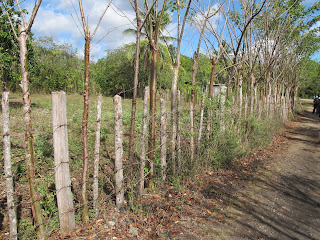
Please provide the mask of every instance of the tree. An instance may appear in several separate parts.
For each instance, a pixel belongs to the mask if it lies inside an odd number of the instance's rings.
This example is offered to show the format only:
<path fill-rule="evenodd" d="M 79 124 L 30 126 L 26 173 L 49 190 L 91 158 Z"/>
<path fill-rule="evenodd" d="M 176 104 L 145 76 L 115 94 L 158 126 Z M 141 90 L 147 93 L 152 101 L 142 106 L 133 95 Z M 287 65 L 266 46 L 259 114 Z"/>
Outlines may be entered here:
<path fill-rule="evenodd" d="M 87 192 L 87 180 L 89 155 L 88 152 L 88 139 L 87 132 L 89 109 L 89 78 L 90 56 L 90 45 L 92 40 L 96 34 L 98 29 L 105 14 L 112 2 L 112 0 L 110 0 L 103 12 L 93 33 L 91 34 L 90 30 L 90 26 L 86 20 L 84 11 L 82 3 L 82 0 L 78 0 L 81 18 L 81 29 L 82 29 L 81 33 L 85 40 L 84 53 L 84 106 L 82 124 L 82 134 L 83 156 L 83 168 L 81 184 L 81 192 L 80 201 L 82 209 L 82 221 L 86 223 L 89 219 L 88 213 Z"/>
<path fill-rule="evenodd" d="M 150 162 L 150 170 L 148 186 L 151 188 L 153 184 L 154 171 L 155 151 L 155 143 L 156 105 L 156 96 L 157 74 L 157 67 L 159 52 L 159 45 L 160 31 L 162 20 L 166 10 L 166 0 L 164 0 L 163 5 L 159 13 L 157 10 L 157 6 L 153 13 L 148 16 L 150 24 L 145 26 L 145 29 L 148 29 L 147 33 L 147 37 L 150 45 L 151 54 L 150 71 L 151 76 L 150 83 L 150 97 L 149 120 L 149 126 L 148 147 L 148 155 Z M 149 5 L 147 0 L 146 2 L 146 6 L 149 11 Z"/>
<path fill-rule="evenodd" d="M 28 77 L 27 60 L 27 40 L 29 35 L 35 18 L 39 8 L 42 0 L 37 0 L 32 11 L 29 21 L 26 21 L 23 9 L 21 9 L 19 0 L 16 0 L 17 5 L 21 19 L 18 25 L 18 30 L 17 32 L 12 22 L 10 17 L 8 18 L 16 39 L 18 40 L 19 44 L 20 54 L 21 76 L 21 85 L 23 97 L 23 110 L 25 130 L 25 137 L 24 141 L 25 153 L 25 157 L 27 172 L 27 176 L 30 194 L 32 209 L 34 220 L 35 227 L 37 231 L 37 235 L 38 239 L 46 239 L 46 234 L 41 211 L 40 202 L 40 195 L 37 189 L 35 179 L 35 158 L 33 140 L 31 110 L 31 103 L 29 83 Z M 4 1 L 5 0 L 1 0 L 3 5 L 6 9 L 6 13 L 8 14 L 8 10 Z"/>
<path fill-rule="evenodd" d="M 177 95 L 178 85 L 179 73 L 181 53 L 181 44 L 186 22 L 189 12 L 191 4 L 191 0 L 189 0 L 186 6 L 186 10 L 181 26 L 181 10 L 184 6 L 184 1 L 180 2 L 180 0 L 176 0 L 175 2 L 171 2 L 172 6 L 172 10 L 177 10 L 178 18 L 178 26 L 177 31 L 178 35 L 177 42 L 177 47 L 173 49 L 176 51 L 170 51 L 173 66 L 173 70 L 171 88 L 171 127 L 170 142 L 171 158 L 171 162 L 173 173 L 175 173 L 176 165 L 175 161 L 176 151 L 177 126 Z"/>

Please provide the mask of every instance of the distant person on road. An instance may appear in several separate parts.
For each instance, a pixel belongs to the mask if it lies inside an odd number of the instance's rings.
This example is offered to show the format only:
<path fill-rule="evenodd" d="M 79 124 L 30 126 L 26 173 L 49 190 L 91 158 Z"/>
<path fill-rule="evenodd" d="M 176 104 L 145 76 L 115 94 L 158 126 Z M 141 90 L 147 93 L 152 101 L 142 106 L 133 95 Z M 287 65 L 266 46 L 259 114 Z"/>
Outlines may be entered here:
<path fill-rule="evenodd" d="M 319 114 L 319 102 L 320 104 L 319 96 L 317 95 L 315 96 L 314 97 L 313 104 L 314 106 L 313 111 L 313 115 L 316 111 L 316 114 Z"/>

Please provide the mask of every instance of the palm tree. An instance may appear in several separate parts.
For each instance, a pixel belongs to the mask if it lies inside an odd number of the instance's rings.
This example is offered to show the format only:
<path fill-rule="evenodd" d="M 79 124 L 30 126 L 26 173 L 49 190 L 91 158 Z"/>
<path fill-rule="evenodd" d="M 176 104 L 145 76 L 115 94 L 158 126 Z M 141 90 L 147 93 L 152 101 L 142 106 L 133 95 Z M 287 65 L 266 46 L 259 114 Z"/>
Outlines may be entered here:
<path fill-rule="evenodd" d="M 137 17 L 135 21 L 137 24 L 137 29 L 131 29 L 133 28 L 126 29 L 122 34 L 127 35 L 137 36 L 139 33 L 139 41 L 141 36 L 142 40 L 138 43 L 140 48 L 138 53 L 144 60 L 144 69 L 148 69 L 148 85 L 150 85 L 151 77 L 151 50 L 152 48 L 149 41 L 148 36 L 151 37 L 155 33 L 156 27 L 155 23 L 161 19 L 160 26 L 160 33 L 162 33 L 164 30 L 171 22 L 169 13 L 163 12 L 162 18 L 159 18 L 162 12 L 156 12 L 153 7 L 147 13 L 139 11 L 140 12 L 136 12 Z M 131 124 L 129 144 L 129 156 L 128 161 L 131 165 L 133 161 L 133 153 L 135 120 L 135 116 L 136 94 L 133 94 L 132 105 Z M 159 53 L 157 57 L 157 68 L 161 67 L 164 62 L 163 60 L 169 58 L 169 52 L 167 48 L 163 43 L 159 43 Z M 128 45 L 133 49 L 128 49 L 132 55 L 130 56 L 134 59 L 137 54 L 136 49 L 136 44 Z M 173 39 L 172 37 L 166 36 L 162 34 L 160 36 L 160 41 L 169 41 Z M 139 83 L 134 83 L 134 88 L 136 88 Z M 131 174 L 129 171 L 129 180 Z M 153 20 L 157 18 L 157 21 Z M 135 60 L 139 62 L 139 59 Z M 149 7 L 146 5 L 147 9 Z M 134 89 L 135 93 L 136 89 Z"/>
<path fill-rule="evenodd" d="M 149 73 L 150 97 L 150 114 L 149 131 L 149 158 L 151 162 L 150 167 L 151 179 L 153 174 L 153 168 L 154 150 L 150 150 L 150 149 L 154 149 L 155 141 L 155 126 L 154 122 L 155 104 L 155 98 L 157 79 L 157 72 L 159 56 L 169 55 L 167 48 L 163 47 L 164 46 L 159 47 L 159 39 L 162 40 L 165 36 L 159 34 L 171 23 L 169 13 L 167 13 L 166 0 L 165 0 L 162 8 L 160 12 L 156 11 L 152 6 L 150 9 L 146 0 L 145 5 L 148 10 L 146 14 L 138 10 L 137 3 L 135 1 L 137 29 L 128 29 L 124 31 L 124 35 L 133 35 L 137 36 L 137 41 L 140 40 L 140 36 L 144 38 L 141 42 L 142 48 L 142 55 L 145 60 L 145 64 L 143 64 L 149 68 Z M 135 100 L 135 93 L 132 102 L 131 126 L 129 144 L 129 164 L 132 164 L 133 152 L 133 148 L 135 112 L 135 108 L 136 98 Z M 136 92 L 137 82 L 134 82 L 134 92 Z M 136 53 L 140 54 L 140 48 Z M 171 37 L 165 37 L 169 40 Z M 131 174 L 129 171 L 129 179 Z M 159 54 L 159 49 L 162 51 Z M 148 41 L 145 41 L 147 37 Z M 135 61 L 138 61 L 137 57 Z"/>

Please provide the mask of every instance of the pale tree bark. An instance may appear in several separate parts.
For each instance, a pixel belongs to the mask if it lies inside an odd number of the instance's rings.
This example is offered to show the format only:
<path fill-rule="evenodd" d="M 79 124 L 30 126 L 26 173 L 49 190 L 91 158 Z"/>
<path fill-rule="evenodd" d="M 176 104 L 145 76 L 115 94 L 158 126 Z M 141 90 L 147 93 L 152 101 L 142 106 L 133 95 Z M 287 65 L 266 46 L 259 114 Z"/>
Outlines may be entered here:
<path fill-rule="evenodd" d="M 96 123 L 95 142 L 94 161 L 94 166 L 93 185 L 93 206 L 95 213 L 96 218 L 99 214 L 99 201 L 98 203 L 99 195 L 99 185 L 98 181 L 99 177 L 99 168 L 100 148 L 100 139 L 101 119 L 101 114 L 102 96 L 103 95 L 99 94 L 97 100 L 97 116 Z"/>
<path fill-rule="evenodd" d="M 23 23 L 18 26 L 18 38 L 20 50 L 21 79 L 21 85 L 23 97 L 23 111 L 25 130 L 24 147 L 25 145 L 25 155 L 27 174 L 28 183 L 29 187 L 32 210 L 34 219 L 34 223 L 36 230 L 38 239 L 46 239 L 46 233 L 44 225 L 43 220 L 40 203 L 40 194 L 37 188 L 35 178 L 36 180 L 35 169 L 35 157 L 33 139 L 32 121 L 31 112 L 31 103 L 29 83 L 28 77 L 27 62 L 27 39 L 31 29 L 33 22 L 41 3 L 41 0 L 38 0 L 34 8 L 28 23 L 25 20 L 22 10 L 21 9 L 20 13 Z M 19 1 L 17 1 L 19 8 L 20 9 Z"/>
<path fill-rule="evenodd" d="M 135 128 L 136 103 L 137 94 L 138 80 L 139 68 L 140 46 L 140 42 L 142 26 L 142 21 L 140 16 L 139 9 L 138 0 L 134 0 L 134 7 L 136 14 L 137 25 L 136 40 L 136 51 L 135 56 L 134 71 L 133 92 L 132 102 L 131 119 L 130 131 L 129 142 L 129 149 L 128 162 L 129 166 L 128 171 L 128 177 L 127 184 L 129 187 L 132 176 L 133 159 L 133 155 Z"/>
<path fill-rule="evenodd" d="M 213 100 L 214 96 L 214 85 L 215 75 L 216 61 L 216 57 L 212 57 L 212 64 L 210 80 L 209 91 L 209 101 L 211 102 Z M 211 139 L 210 138 L 210 135 L 212 123 L 212 110 L 213 109 L 209 108 L 207 114 L 208 114 L 207 121 L 207 140 Z"/>
<path fill-rule="evenodd" d="M 196 152 L 194 141 L 194 124 L 195 120 L 194 118 L 195 114 L 196 98 L 196 80 L 198 64 L 198 57 L 199 55 L 201 42 L 203 37 L 206 26 L 206 24 L 209 18 L 211 8 L 207 12 L 206 16 L 204 16 L 204 21 L 201 26 L 201 29 L 198 43 L 197 48 L 193 55 L 192 80 L 191 78 L 192 85 L 191 96 L 191 100 L 192 108 L 190 105 L 190 110 L 191 124 L 191 136 L 190 140 L 191 156 L 191 161 L 192 163 L 195 159 L 195 150 Z"/>
<path fill-rule="evenodd" d="M 149 123 L 148 147 L 149 169 L 148 184 L 148 188 L 152 188 L 153 186 L 154 169 L 154 165 L 156 146 L 155 147 L 156 141 L 156 125 L 156 95 L 157 73 L 157 66 L 158 50 L 156 49 L 152 49 L 151 52 L 152 52 L 151 61 L 151 73 L 150 92 Z"/>
<path fill-rule="evenodd" d="M 4 167 L 6 190 L 7 200 L 7 204 L 9 220 L 10 238 L 12 240 L 17 239 L 17 216 L 15 207 L 14 194 L 14 188 L 13 181 L 11 157 L 10 136 L 9 112 L 9 92 L 2 92 L 2 120 L 3 130 L 2 128 L 3 136 L 3 145 Z"/>
<path fill-rule="evenodd" d="M 165 99 L 161 98 L 160 101 L 161 114 L 160 121 L 161 128 L 160 129 L 160 141 L 161 149 L 160 158 L 162 177 L 162 182 L 164 183 L 166 179 L 167 165 L 166 157 L 167 153 L 167 123 L 166 108 L 165 103 L 166 105 Z"/>
<path fill-rule="evenodd" d="M 248 106 L 248 94 L 246 91 L 245 98 L 244 113 L 244 118 L 247 118 Z"/>
<path fill-rule="evenodd" d="M 242 115 L 243 101 L 243 78 L 241 73 L 240 72 L 239 79 L 239 86 L 238 90 L 239 92 L 238 99 L 239 97 L 238 101 L 239 111 L 239 117 L 243 116 Z"/>
<path fill-rule="evenodd" d="M 90 31 L 89 26 L 87 30 L 88 34 L 85 39 L 85 56 L 84 63 L 85 61 L 84 82 L 84 104 L 82 124 L 82 143 L 83 149 L 82 147 L 83 155 L 83 169 L 81 183 L 81 193 L 80 200 L 82 216 L 82 222 L 88 222 L 89 218 L 88 214 L 87 191 L 87 184 L 88 164 L 89 160 L 88 145 L 88 139 L 87 132 L 89 109 L 89 73 L 90 51 L 90 41 L 91 43 L 90 35 Z"/>
<path fill-rule="evenodd" d="M 201 100 L 200 117 L 199 129 L 198 134 L 197 145 L 197 149 L 198 153 L 200 151 L 202 135 L 203 127 L 204 112 L 205 104 L 205 97 L 206 93 L 203 93 L 202 100 Z"/>
<path fill-rule="evenodd" d="M 180 120 L 181 106 L 181 101 L 180 90 L 178 90 L 177 93 L 177 113 L 176 111 L 177 117 L 176 116 L 177 122 L 177 163 L 179 174 L 181 171 L 181 166 L 182 168 L 181 159 L 181 124 Z"/>
<path fill-rule="evenodd" d="M 122 118 L 122 101 L 120 96 L 116 95 L 113 99 L 114 103 L 114 111 L 115 133 L 115 182 L 116 204 L 118 208 L 119 208 L 123 207 L 124 203 L 124 199 L 123 174 L 123 139 Z"/>
<path fill-rule="evenodd" d="M 148 114 L 147 104 L 148 104 L 149 89 L 147 86 L 144 91 L 143 113 L 142 125 L 141 144 L 141 148 L 140 157 L 141 161 L 140 166 L 140 196 L 142 196 L 144 192 L 145 172 L 144 174 L 146 158 L 145 147 L 146 138 Z"/>
<path fill-rule="evenodd" d="M 172 55 L 173 63 L 173 72 L 171 90 L 171 127 L 170 142 L 171 162 L 173 173 L 173 175 L 176 171 L 176 148 L 177 128 L 177 90 L 179 74 L 180 62 L 181 53 L 180 53 L 182 37 L 184 33 L 185 26 L 192 0 L 189 0 L 183 20 L 182 26 L 180 29 L 180 21 L 181 17 L 180 8 L 180 0 L 176 0 L 178 19 L 178 24 L 177 22 L 178 27 L 177 29 L 178 35 L 176 53 L 176 60 Z"/>
<path fill-rule="evenodd" d="M 190 147 L 191 155 L 190 160 L 192 164 L 193 164 L 193 163 L 195 159 L 195 152 L 194 135 L 194 110 L 193 106 L 194 106 L 192 102 L 190 102 Z"/>
<path fill-rule="evenodd" d="M 68 138 L 67 125 L 67 119 L 66 96 L 65 92 L 52 92 L 52 116 L 53 136 L 54 156 L 55 174 L 55 178 L 56 192 L 59 216 L 60 224 L 60 230 L 63 235 L 70 235 L 73 231 L 75 227 L 75 217 L 73 201 L 71 189 L 71 182 L 69 166 Z"/>
<path fill-rule="evenodd" d="M 27 39 L 39 8 L 41 4 L 42 0 L 38 0 L 36 1 L 29 19 L 29 21 L 26 21 L 24 14 L 20 6 L 19 0 L 16 0 L 16 5 L 18 8 L 21 20 L 18 26 L 18 34 L 9 17 L 10 24 L 13 32 L 19 43 L 20 56 L 21 74 L 21 86 L 23 97 L 23 115 L 25 131 L 24 144 L 25 152 L 26 172 L 28 183 L 31 202 L 32 213 L 33 215 L 35 228 L 37 233 L 37 239 L 47 239 L 46 234 L 43 222 L 43 217 L 41 212 L 40 201 L 40 195 L 36 186 L 35 165 L 35 158 L 33 140 L 31 110 L 31 102 L 29 85 L 27 63 Z M 6 5 L 3 0 L 1 0 L 5 9 L 7 15 L 8 13 L 6 7 Z"/>

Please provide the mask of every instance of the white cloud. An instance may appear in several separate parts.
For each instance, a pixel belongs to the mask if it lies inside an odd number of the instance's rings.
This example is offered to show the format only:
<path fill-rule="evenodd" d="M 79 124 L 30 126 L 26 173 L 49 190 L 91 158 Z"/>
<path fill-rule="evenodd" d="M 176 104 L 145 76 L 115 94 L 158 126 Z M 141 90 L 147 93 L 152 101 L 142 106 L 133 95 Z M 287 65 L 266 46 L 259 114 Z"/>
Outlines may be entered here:
<path fill-rule="evenodd" d="M 79 30 L 80 29 L 82 31 L 81 23 L 79 23 L 80 16 L 78 4 L 77 0 L 73 0 L 74 5 L 72 5 L 70 0 L 66 0 L 72 13 L 72 17 L 66 5 L 64 0 L 55 0 L 57 1 L 44 0 L 41 5 L 32 28 L 32 31 L 36 37 L 49 36 L 59 43 L 68 43 L 72 44 L 74 48 L 78 49 L 79 56 L 83 56 L 84 40 Z M 107 11 L 95 36 L 92 42 L 93 46 L 91 55 L 96 59 L 98 59 L 105 56 L 105 50 L 118 48 L 124 44 L 135 41 L 134 37 L 123 36 L 122 32 L 126 29 L 133 27 L 132 23 L 135 16 L 134 12 L 128 0 L 114 0 L 112 5 Z M 100 17 L 107 5 L 109 1 L 103 0 L 87 1 L 89 0 L 83 2 L 83 8 L 92 33 L 96 27 Z M 34 1 L 26 1 L 25 5 L 22 7 L 27 9 L 30 14 L 32 11 Z M 75 20 L 77 22 L 79 29 L 76 27 Z M 99 44 L 95 44 L 98 40 Z"/>

